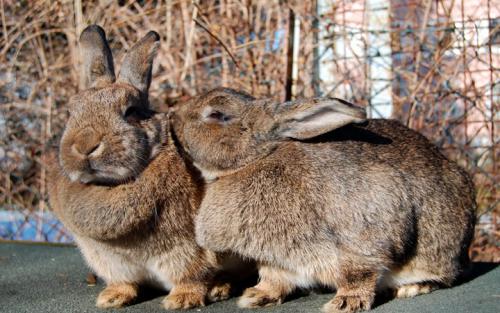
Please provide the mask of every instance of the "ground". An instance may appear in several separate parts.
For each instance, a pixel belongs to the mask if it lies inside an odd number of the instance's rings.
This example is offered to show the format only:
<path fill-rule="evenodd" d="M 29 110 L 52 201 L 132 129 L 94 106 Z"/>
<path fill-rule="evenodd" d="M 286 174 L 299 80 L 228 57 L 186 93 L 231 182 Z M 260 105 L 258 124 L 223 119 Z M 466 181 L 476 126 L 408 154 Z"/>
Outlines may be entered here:
<path fill-rule="evenodd" d="M 0 242 L 0 311 L 5 313 L 86 312 L 104 312 L 94 307 L 96 296 L 103 287 L 99 282 L 93 286 L 89 286 L 86 281 L 88 271 L 77 249 L 73 247 L 57 247 L 45 245 L 14 244 Z M 475 263 L 468 277 L 458 286 L 448 289 L 439 290 L 427 295 L 420 296 L 413 299 L 393 300 L 378 305 L 372 312 L 403 312 L 407 313 L 444 312 L 462 313 L 469 312 L 500 312 L 500 267 L 491 263 Z M 320 307 L 331 298 L 333 294 L 322 294 L 312 293 L 289 301 L 278 307 L 254 310 L 238 310 L 234 299 L 206 306 L 202 308 L 184 312 L 199 312 L 214 313 L 219 312 L 292 313 L 320 312 Z M 120 310 L 106 310 L 106 312 L 167 312 L 160 307 L 162 295 L 145 295 L 139 303 Z"/>

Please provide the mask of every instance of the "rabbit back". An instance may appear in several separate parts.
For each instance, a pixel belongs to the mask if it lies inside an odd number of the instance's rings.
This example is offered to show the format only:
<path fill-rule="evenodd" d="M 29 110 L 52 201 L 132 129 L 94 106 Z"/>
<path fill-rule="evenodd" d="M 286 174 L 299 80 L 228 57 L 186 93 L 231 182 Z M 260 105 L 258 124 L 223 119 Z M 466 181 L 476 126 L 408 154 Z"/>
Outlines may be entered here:
<path fill-rule="evenodd" d="M 424 137 L 395 121 L 387 120 L 369 120 L 365 125 L 349 125 L 309 141 L 290 141 L 281 143 L 272 154 L 242 169 L 235 174 L 221 177 L 208 187 L 198 215 L 196 229 L 197 239 L 202 245 L 217 251 L 232 250 L 251 258 L 278 265 L 283 268 L 293 270 L 301 268 L 304 276 L 313 272 L 316 280 L 321 280 L 321 273 L 353 261 L 384 270 L 398 271 L 406 266 L 412 268 L 431 268 L 434 275 L 447 285 L 456 277 L 467 261 L 467 248 L 472 237 L 475 213 L 474 190 L 469 177 L 453 162 L 449 161 Z"/>

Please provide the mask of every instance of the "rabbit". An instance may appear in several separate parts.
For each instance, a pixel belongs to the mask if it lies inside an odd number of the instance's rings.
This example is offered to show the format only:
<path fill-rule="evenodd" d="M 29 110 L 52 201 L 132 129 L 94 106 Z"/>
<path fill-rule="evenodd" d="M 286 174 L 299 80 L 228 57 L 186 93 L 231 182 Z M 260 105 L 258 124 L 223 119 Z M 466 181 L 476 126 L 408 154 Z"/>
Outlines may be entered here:
<path fill-rule="evenodd" d="M 324 313 L 370 310 L 377 292 L 395 291 L 397 297 L 411 297 L 453 284 L 468 264 L 468 249 L 474 230 L 476 205 L 474 188 L 470 178 L 457 164 L 447 159 L 425 137 L 393 120 L 368 119 L 364 110 L 340 99 L 320 98 L 299 100 L 283 103 L 256 99 L 245 93 L 225 88 L 218 88 L 193 99 L 174 110 L 170 116 L 174 135 L 207 181 L 206 191 L 195 220 L 196 240 L 201 246 L 213 251 L 230 251 L 258 262 L 260 280 L 254 287 L 248 288 L 238 300 L 238 305 L 243 308 L 263 307 L 282 303 L 286 296 L 298 288 L 308 288 L 318 285 L 337 289 L 334 298 L 323 306 Z"/>
<path fill-rule="evenodd" d="M 159 35 L 152 31 L 135 44 L 125 56 L 119 75 L 115 78 L 112 56 L 103 28 L 92 24 L 81 32 L 80 47 L 83 58 L 83 69 L 89 89 L 80 92 L 71 99 L 69 104 L 70 116 L 60 141 L 59 158 L 47 156 L 49 177 L 48 188 L 51 207 L 64 224 L 73 234 L 76 242 L 90 268 L 108 285 L 98 296 L 96 305 L 101 308 L 120 307 L 131 303 L 137 298 L 139 284 L 152 283 L 171 291 L 162 304 L 167 309 L 184 309 L 206 305 L 204 301 L 215 301 L 227 298 L 230 292 L 228 283 L 217 283 L 216 274 L 220 269 L 221 256 L 197 246 L 194 233 L 194 221 L 203 191 L 202 182 L 184 160 L 171 135 L 167 113 L 154 113 L 149 110 L 148 97 L 153 59 L 159 46 Z"/>

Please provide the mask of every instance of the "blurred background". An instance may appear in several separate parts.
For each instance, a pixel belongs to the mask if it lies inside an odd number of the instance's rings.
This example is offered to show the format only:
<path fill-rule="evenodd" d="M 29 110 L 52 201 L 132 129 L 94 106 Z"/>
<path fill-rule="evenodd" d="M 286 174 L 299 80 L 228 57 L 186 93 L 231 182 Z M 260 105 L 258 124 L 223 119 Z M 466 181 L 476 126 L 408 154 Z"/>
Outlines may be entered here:
<path fill-rule="evenodd" d="M 470 252 L 474 260 L 500 262 L 500 148 L 500 0 L 327 0 L 303 1 L 254 0 L 158 1 L 116 1 L 46 0 L 20 1 L 0 0 L 0 239 L 9 240 L 71 242 L 72 238 L 50 212 L 46 196 L 46 174 L 40 159 L 47 144 L 57 142 L 68 114 L 66 103 L 83 85 L 79 75 L 79 54 L 77 42 L 79 34 L 89 23 L 96 23 L 105 28 L 118 67 L 125 51 L 149 30 L 156 30 L 162 37 L 160 52 L 155 64 L 150 100 L 156 109 L 162 110 L 199 92 L 223 85 L 246 91 L 258 97 L 270 97 L 280 101 L 301 97 L 322 96 L 340 97 L 366 107 L 371 117 L 395 118 L 422 133 L 439 146 L 446 155 L 460 164 L 475 178 L 479 208 L 475 240 Z"/>

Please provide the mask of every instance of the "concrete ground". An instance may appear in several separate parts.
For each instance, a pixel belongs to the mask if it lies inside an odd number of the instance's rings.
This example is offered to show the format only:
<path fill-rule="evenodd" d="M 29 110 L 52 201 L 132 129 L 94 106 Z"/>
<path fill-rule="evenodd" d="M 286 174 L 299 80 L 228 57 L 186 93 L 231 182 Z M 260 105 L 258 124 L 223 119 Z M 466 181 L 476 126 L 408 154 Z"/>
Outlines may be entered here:
<path fill-rule="evenodd" d="M 94 307 L 95 297 L 104 286 L 100 283 L 94 286 L 88 286 L 86 282 L 87 269 L 77 249 L 73 247 L 59 247 L 43 245 L 4 243 L 0 242 L 0 312 L 24 313 L 65 312 L 103 312 Z M 439 312 L 451 312 L 455 313 L 470 312 L 483 312 L 500 313 L 500 268 L 498 264 L 476 263 L 469 274 L 460 285 L 450 289 L 439 290 L 427 295 L 420 296 L 413 299 L 393 300 L 380 304 L 374 308 L 373 312 L 404 312 L 408 313 Z M 234 299 L 183 312 L 204 312 L 208 313 L 225 312 L 253 312 L 257 313 L 278 312 L 302 313 L 319 312 L 322 305 L 331 299 L 332 294 L 312 294 L 296 298 L 276 307 L 254 310 L 238 310 Z M 159 293 L 155 295 L 147 295 L 138 303 L 120 310 L 109 310 L 106 312 L 165 312 L 160 305 L 162 297 Z"/>

